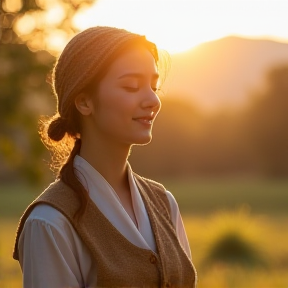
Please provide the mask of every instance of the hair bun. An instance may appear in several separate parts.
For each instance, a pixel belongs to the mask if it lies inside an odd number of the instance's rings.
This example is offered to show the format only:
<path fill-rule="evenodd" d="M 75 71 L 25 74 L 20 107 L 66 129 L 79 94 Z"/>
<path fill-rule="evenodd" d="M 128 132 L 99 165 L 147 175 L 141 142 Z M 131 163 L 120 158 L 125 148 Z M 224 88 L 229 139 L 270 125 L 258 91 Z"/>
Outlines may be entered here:
<path fill-rule="evenodd" d="M 66 131 L 67 133 L 66 121 L 60 116 L 58 116 L 58 117 L 51 121 L 48 128 L 47 133 L 50 139 L 55 140 L 53 141 L 58 141 L 62 140 L 65 135 Z"/>

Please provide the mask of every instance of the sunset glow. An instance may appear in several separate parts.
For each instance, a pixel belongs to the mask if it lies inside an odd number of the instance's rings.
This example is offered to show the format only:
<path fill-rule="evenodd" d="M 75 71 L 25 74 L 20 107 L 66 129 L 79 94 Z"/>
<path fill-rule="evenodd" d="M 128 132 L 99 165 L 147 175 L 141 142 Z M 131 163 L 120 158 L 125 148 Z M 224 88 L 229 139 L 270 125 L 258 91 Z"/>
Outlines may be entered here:
<path fill-rule="evenodd" d="M 136 33 L 145 34 L 149 40 L 154 41 L 161 48 L 167 50 L 171 53 L 183 51 L 193 47 L 201 43 L 216 39 L 230 35 L 235 35 L 252 38 L 262 38 L 271 39 L 283 42 L 288 42 L 288 20 L 287 16 L 288 6 L 288 1 L 282 0 L 251 0 L 247 1 L 243 0 L 225 0 L 221 1 L 209 0 L 193 0 L 188 1 L 180 0 L 108 0 L 97 0 L 93 6 L 82 10 L 75 16 L 74 21 L 75 26 L 81 30 L 92 26 L 103 25 L 121 27 Z"/>

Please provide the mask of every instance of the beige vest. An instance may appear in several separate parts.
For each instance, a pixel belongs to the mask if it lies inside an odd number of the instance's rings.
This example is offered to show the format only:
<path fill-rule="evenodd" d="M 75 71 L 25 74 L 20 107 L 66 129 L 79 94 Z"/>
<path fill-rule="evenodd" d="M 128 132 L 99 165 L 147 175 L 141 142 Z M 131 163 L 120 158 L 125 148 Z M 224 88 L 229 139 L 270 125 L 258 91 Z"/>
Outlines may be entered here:
<path fill-rule="evenodd" d="M 70 222 L 90 251 L 96 263 L 97 271 L 97 287 L 196 287 L 196 272 L 194 267 L 181 246 L 170 218 L 170 207 L 169 202 L 165 193 L 165 188 L 160 184 L 151 180 L 145 179 L 134 173 L 134 177 L 145 205 L 149 217 L 157 248 L 157 254 L 150 250 L 137 247 L 124 237 L 109 221 L 100 211 L 91 199 L 83 216 L 78 223 L 73 217 L 79 206 L 79 202 L 75 192 L 60 180 L 53 183 L 36 199 L 33 201 L 24 213 L 20 220 L 17 232 L 15 246 L 13 255 L 14 259 L 19 260 L 18 251 L 18 241 L 25 222 L 30 213 L 35 206 L 40 203 L 48 204 L 60 211 Z"/>

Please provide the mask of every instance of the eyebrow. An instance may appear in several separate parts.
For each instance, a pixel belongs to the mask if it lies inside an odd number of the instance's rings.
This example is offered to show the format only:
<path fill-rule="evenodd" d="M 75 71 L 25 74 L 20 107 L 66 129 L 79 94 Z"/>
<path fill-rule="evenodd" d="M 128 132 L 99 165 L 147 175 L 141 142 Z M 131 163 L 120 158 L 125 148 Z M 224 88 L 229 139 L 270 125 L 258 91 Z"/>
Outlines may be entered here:
<path fill-rule="evenodd" d="M 124 74 L 117 78 L 120 79 L 130 77 L 139 78 L 143 78 L 144 76 L 144 74 L 138 73 L 128 73 Z M 159 74 L 158 73 L 154 73 L 152 77 L 152 78 L 157 79 L 159 78 Z"/>

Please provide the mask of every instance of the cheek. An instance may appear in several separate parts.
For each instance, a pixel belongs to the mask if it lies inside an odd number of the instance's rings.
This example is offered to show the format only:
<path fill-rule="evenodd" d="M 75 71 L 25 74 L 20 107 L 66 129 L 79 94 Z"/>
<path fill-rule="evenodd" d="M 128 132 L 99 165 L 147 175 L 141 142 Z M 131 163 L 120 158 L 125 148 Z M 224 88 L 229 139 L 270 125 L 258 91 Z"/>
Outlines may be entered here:
<path fill-rule="evenodd" d="M 125 113 L 129 114 L 129 112 L 133 111 L 137 105 L 137 96 L 135 95 L 130 95 L 126 92 L 120 89 L 117 90 L 112 94 L 108 96 L 108 94 L 103 101 L 103 108 L 107 110 L 108 111 L 113 111 L 113 113 L 120 114 Z"/>
<path fill-rule="evenodd" d="M 97 117 L 101 124 L 106 126 L 120 127 L 124 124 L 128 124 L 132 119 L 134 115 L 135 111 L 135 107 L 137 106 L 135 99 L 124 93 L 118 93 L 111 96 L 107 95 L 105 99 L 101 99 L 101 103 L 99 103 Z"/>

